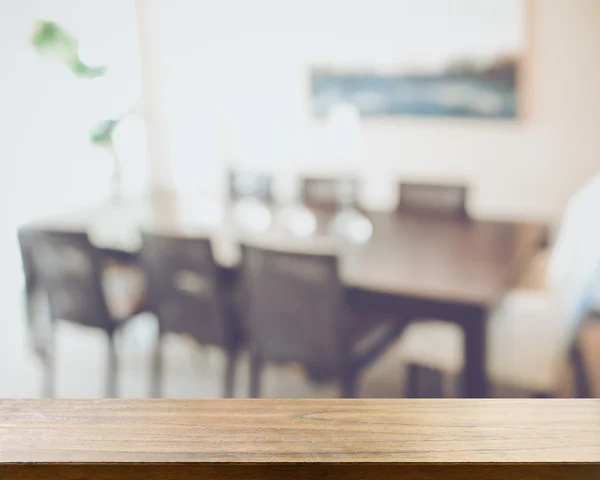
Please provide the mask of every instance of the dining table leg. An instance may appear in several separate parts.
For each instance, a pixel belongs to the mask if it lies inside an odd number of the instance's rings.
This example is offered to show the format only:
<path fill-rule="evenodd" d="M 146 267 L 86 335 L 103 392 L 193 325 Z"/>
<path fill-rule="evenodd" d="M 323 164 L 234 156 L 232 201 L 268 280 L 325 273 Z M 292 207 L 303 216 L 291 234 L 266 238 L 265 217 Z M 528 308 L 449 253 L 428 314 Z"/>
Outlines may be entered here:
<path fill-rule="evenodd" d="M 461 322 L 464 335 L 464 356 L 465 362 L 463 380 L 463 396 L 467 398 L 484 398 L 488 396 L 488 382 L 486 365 L 487 349 L 487 310 L 482 308 L 477 308 L 470 312 L 468 316 Z"/>

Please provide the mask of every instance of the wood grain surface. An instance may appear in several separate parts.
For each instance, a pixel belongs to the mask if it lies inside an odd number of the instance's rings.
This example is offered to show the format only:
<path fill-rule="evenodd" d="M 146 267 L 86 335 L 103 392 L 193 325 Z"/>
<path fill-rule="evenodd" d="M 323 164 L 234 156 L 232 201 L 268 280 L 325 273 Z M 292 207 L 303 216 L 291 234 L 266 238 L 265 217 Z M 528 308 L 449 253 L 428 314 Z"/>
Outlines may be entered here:
<path fill-rule="evenodd" d="M 267 399 L 199 400 L 172 400 L 5 400 L 0 402 L 0 462 L 51 462 L 321 462 L 412 462 L 427 463 L 452 462 L 543 462 L 547 463 L 600 462 L 600 400 L 338 400 L 326 399 L 304 400 Z"/>
<path fill-rule="evenodd" d="M 172 400 L 0 400 L 0 478 L 44 479 L 119 478 L 143 479 L 233 478 L 390 478 L 423 479 L 450 478 L 523 478 L 527 479 L 600 478 L 600 400 L 295 400 L 275 399 L 251 400 Z"/>

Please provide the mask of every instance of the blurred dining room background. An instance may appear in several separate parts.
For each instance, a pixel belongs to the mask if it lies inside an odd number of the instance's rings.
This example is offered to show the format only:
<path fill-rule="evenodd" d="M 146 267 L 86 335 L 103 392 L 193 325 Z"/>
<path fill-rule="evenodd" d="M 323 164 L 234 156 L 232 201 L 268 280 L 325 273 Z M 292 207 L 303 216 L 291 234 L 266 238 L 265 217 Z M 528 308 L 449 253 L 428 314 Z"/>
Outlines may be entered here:
<path fill-rule="evenodd" d="M 0 298 L 0 397 L 230 397 L 445 397 L 551 397 L 600 396 L 600 65 L 600 3 L 596 0 L 340 0 L 194 2 L 190 0 L 0 0 Z"/>

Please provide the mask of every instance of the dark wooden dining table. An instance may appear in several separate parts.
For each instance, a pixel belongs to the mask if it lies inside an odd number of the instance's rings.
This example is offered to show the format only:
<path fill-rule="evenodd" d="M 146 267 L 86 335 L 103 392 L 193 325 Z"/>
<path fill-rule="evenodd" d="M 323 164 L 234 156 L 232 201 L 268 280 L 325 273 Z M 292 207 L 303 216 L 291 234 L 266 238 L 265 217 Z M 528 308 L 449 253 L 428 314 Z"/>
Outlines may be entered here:
<path fill-rule="evenodd" d="M 462 392 L 464 396 L 478 398 L 488 396 L 486 368 L 486 334 L 487 318 L 503 295 L 514 286 L 521 272 L 526 268 L 545 240 L 546 226 L 537 222 L 505 221 L 437 217 L 413 213 L 366 211 L 373 225 L 373 235 L 367 243 L 357 244 L 333 242 L 329 236 L 317 235 L 303 239 L 284 239 L 289 247 L 295 244 L 308 248 L 335 247 L 340 254 L 340 277 L 358 304 L 380 313 L 392 313 L 403 320 L 436 319 L 456 323 L 463 330 L 465 367 Z M 133 262 L 141 242 L 140 231 L 145 230 L 185 236 L 210 236 L 216 260 L 225 270 L 234 271 L 240 262 L 239 239 L 230 207 L 208 202 L 199 197 L 163 195 L 145 199 L 121 201 L 87 208 L 37 221 L 35 225 L 74 231 L 87 231 L 92 242 L 109 254 Z M 331 214 L 318 212 L 319 233 L 331 218 Z M 265 240 L 272 238 L 279 242 L 282 236 L 268 231 L 263 234 Z"/>

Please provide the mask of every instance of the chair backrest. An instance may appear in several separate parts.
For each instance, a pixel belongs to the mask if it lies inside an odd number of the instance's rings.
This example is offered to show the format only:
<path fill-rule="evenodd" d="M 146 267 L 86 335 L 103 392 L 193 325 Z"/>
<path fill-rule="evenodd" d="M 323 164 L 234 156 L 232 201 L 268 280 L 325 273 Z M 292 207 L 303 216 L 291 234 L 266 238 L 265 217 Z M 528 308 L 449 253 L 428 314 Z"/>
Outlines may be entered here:
<path fill-rule="evenodd" d="M 151 233 L 143 233 L 142 238 L 141 260 L 146 277 L 149 307 L 158 317 L 161 331 L 191 334 L 198 342 L 226 347 L 234 340 L 234 324 L 231 316 L 227 315 L 225 302 L 227 298 L 219 278 L 219 272 L 214 260 L 210 240 L 205 238 L 180 238 Z"/>
<path fill-rule="evenodd" d="M 273 201 L 273 192 L 272 179 L 269 175 L 257 173 L 245 172 L 232 172 L 229 173 L 229 195 L 231 200 L 236 201 L 244 197 L 252 197 L 265 203 L 269 203 Z"/>
<path fill-rule="evenodd" d="M 334 210 L 342 206 L 355 206 L 357 203 L 357 179 L 330 178 L 303 178 L 301 185 L 301 201 L 310 208 L 328 210 Z"/>
<path fill-rule="evenodd" d="M 243 318 L 250 344 L 265 360 L 282 363 L 299 362 L 316 371 L 330 371 L 339 367 L 345 355 L 352 326 L 350 318 L 343 315 L 343 290 L 339 279 L 337 257 L 329 254 L 302 254 L 271 250 L 242 244 L 242 278 L 244 291 Z"/>
<path fill-rule="evenodd" d="M 19 238 L 25 241 L 25 258 L 29 259 L 31 269 L 30 274 L 35 279 L 36 285 L 47 294 L 50 313 L 53 320 L 61 319 L 110 331 L 116 325 L 109 313 L 102 288 L 101 273 L 101 260 L 99 251 L 89 243 L 88 234 L 28 228 Z"/>
<path fill-rule="evenodd" d="M 461 184 L 434 184 L 406 182 L 400 182 L 400 198 L 398 206 L 399 211 L 409 211 L 448 217 L 468 217 L 466 205 L 467 204 L 468 186 Z"/>

